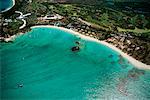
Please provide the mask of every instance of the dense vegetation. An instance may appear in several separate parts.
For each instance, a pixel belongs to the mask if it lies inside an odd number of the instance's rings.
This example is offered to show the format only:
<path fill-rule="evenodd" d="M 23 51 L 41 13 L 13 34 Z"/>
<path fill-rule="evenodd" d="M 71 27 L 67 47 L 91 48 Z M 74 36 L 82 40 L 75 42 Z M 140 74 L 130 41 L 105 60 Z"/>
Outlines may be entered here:
<path fill-rule="evenodd" d="M 83 3 L 79 4 L 60 4 L 46 3 L 41 1 L 43 0 L 33 0 L 33 2 L 32 3 L 22 2 L 24 3 L 17 1 L 17 2 L 15 6 L 12 10 L 8 12 L 3 15 L 6 18 L 10 18 L 14 20 L 15 19 L 17 15 L 15 14 L 14 13 L 15 10 L 19 10 L 25 13 L 31 12 L 33 14 L 27 20 L 27 26 L 31 26 L 36 24 L 37 22 L 37 17 L 39 17 L 42 15 L 57 13 L 67 18 L 75 17 L 78 18 L 82 18 L 82 19 L 91 23 L 93 23 L 102 27 L 108 28 L 108 29 L 113 31 L 119 28 L 120 30 L 118 31 L 125 31 L 130 32 L 135 35 L 138 36 L 147 37 L 145 38 L 150 37 L 149 35 L 150 31 L 150 19 L 149 15 L 145 14 L 138 13 L 127 11 L 121 8 L 121 6 L 123 6 L 129 4 L 129 5 L 133 3 L 130 3 L 114 2 L 115 5 L 117 5 L 117 7 L 120 7 L 119 9 L 112 9 L 111 7 L 107 7 L 104 5 L 99 5 L 100 1 L 98 0 L 94 0 L 96 1 L 90 2 L 92 0 L 86 0 L 86 2 L 88 4 L 88 3 L 93 4 L 93 2 L 99 2 L 98 4 L 92 5 L 85 5 L 83 4 L 85 1 Z M 15 24 L 10 23 L 9 26 L 10 29 L 15 31 L 10 31 L 15 34 L 17 31 L 20 24 L 20 21 L 19 23 L 13 22 Z M 81 0 L 71 0 L 68 1 L 75 2 L 81 2 Z M 136 3 L 136 6 L 140 5 L 138 4 L 140 3 Z M 104 0 L 100 0 L 101 1 L 103 1 Z"/>
<path fill-rule="evenodd" d="M 143 36 L 140 34 L 144 33 L 144 36 L 150 34 L 146 34 L 150 32 L 150 18 L 147 16 L 142 14 L 130 13 L 128 12 L 126 13 L 109 8 L 105 7 L 93 6 L 84 5 L 68 4 L 57 4 L 55 5 L 49 5 L 49 8 L 53 8 L 51 10 L 64 16 L 74 17 L 78 17 L 83 19 L 89 22 L 94 23 L 107 28 L 113 29 L 118 27 L 120 28 L 127 29 L 127 32 L 130 29 L 129 33 L 130 32 L 135 33 L 135 35 L 139 36 Z M 135 30 L 139 29 L 138 30 L 138 31 Z"/>

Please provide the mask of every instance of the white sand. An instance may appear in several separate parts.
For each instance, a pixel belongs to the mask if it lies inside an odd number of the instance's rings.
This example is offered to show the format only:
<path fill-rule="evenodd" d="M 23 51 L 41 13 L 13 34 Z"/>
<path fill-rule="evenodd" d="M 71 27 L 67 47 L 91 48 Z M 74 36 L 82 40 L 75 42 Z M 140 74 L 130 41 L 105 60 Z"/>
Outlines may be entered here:
<path fill-rule="evenodd" d="M 104 41 L 100 41 L 96 39 L 83 35 L 77 32 L 75 32 L 72 30 L 61 27 L 52 26 L 48 25 L 37 25 L 39 26 L 34 26 L 30 28 L 42 27 L 46 27 L 60 29 L 65 31 L 69 31 L 68 32 L 79 36 L 87 40 L 94 41 L 102 44 L 109 47 L 110 48 L 114 50 L 119 53 L 119 54 L 127 59 L 131 64 L 140 69 L 146 69 L 150 70 L 150 65 L 147 65 L 137 60 L 123 52 L 122 51 L 111 44 L 108 43 Z"/>

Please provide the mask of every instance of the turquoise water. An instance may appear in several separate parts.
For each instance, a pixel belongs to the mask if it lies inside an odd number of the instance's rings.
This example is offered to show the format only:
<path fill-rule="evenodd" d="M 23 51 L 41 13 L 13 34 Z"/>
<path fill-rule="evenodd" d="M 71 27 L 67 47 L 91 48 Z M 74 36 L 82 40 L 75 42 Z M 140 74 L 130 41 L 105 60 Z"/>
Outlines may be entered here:
<path fill-rule="evenodd" d="M 0 0 L 0 12 L 4 12 L 5 11 L 13 5 L 13 0 Z"/>
<path fill-rule="evenodd" d="M 1 50 L 1 95 L 2 99 L 16 99 L 20 100 L 35 99 L 45 100 L 56 99 L 69 99 L 74 100 L 89 99 L 112 100 L 149 100 L 150 96 L 150 71 L 146 70 L 139 70 L 134 67 L 124 58 L 120 57 L 118 53 L 103 45 L 95 42 L 83 39 L 76 35 L 70 34 L 68 32 L 53 28 L 46 28 L 43 27 L 39 28 L 34 28 L 29 32 L 19 37 L 12 43 L 1 43 L 0 52 Z M 79 52 L 72 52 L 71 49 L 74 46 L 79 45 L 75 43 L 76 41 L 80 42 L 79 46 L 81 48 Z"/>

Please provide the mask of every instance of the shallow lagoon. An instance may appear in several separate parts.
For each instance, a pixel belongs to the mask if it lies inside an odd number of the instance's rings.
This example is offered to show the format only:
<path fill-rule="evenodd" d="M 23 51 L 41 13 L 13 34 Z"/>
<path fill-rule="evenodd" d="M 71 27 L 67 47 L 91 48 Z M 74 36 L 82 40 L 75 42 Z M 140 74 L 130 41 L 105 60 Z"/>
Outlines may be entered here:
<path fill-rule="evenodd" d="M 0 0 L 0 12 L 4 12 L 10 9 L 13 5 L 13 0 Z"/>
<path fill-rule="evenodd" d="M 71 34 L 69 32 L 53 28 L 39 27 L 41 28 L 34 28 L 29 32 L 23 35 L 18 37 L 13 43 L 1 43 L 1 70 L 2 98 L 9 99 L 72 99 L 92 99 L 97 98 L 104 99 L 127 100 L 148 100 L 150 97 L 150 70 L 141 70 L 137 69 L 132 65 L 125 59 L 121 57 L 121 60 L 118 53 L 107 47 L 101 44 L 95 42 L 80 38 L 80 36 Z M 79 46 L 81 48 L 79 52 L 72 52 L 71 49 L 73 46 L 77 46 L 76 41 L 80 42 Z"/>

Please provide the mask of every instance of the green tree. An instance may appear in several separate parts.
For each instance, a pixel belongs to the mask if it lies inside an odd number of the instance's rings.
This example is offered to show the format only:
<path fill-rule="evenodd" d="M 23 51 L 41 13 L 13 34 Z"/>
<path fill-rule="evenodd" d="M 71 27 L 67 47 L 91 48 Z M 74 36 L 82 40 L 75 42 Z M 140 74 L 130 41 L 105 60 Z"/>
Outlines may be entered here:
<path fill-rule="evenodd" d="M 138 15 L 136 15 L 130 19 L 129 22 L 134 26 L 136 26 L 136 22 L 137 22 Z"/>

